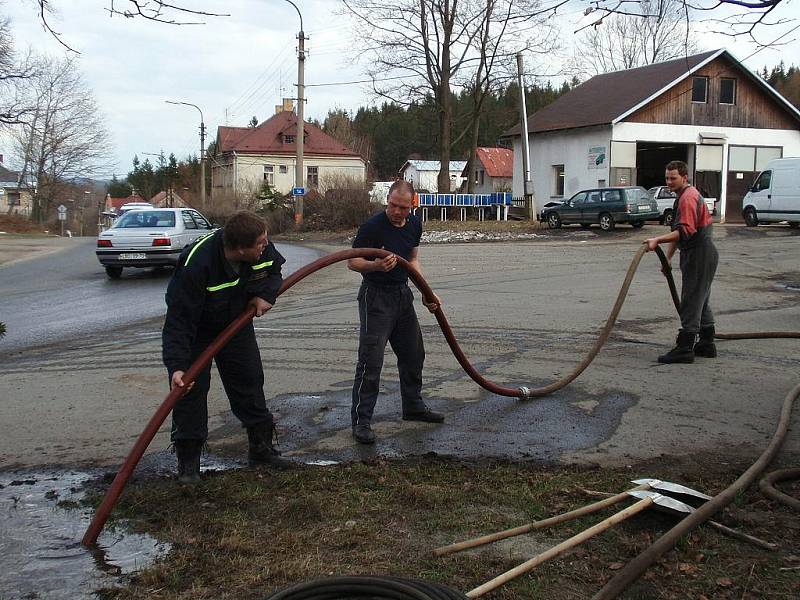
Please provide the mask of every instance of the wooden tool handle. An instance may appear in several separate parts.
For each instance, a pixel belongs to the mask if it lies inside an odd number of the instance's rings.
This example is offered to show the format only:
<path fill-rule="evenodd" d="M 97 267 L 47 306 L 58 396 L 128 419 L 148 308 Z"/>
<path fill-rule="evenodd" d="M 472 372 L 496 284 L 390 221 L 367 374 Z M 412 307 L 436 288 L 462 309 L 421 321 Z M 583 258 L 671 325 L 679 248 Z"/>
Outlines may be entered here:
<path fill-rule="evenodd" d="M 517 527 L 437 548 L 432 552 L 437 556 L 443 556 L 486 544 L 510 537 L 516 536 L 578 518 L 582 516 L 596 512 L 620 502 L 629 497 L 628 492 L 623 492 L 586 506 L 565 513 Z M 649 484 L 644 484 L 629 490 L 634 491 L 650 489 Z"/>
<path fill-rule="evenodd" d="M 647 497 L 627 508 L 611 516 L 590 528 L 568 539 L 512 569 L 502 574 L 474 589 L 466 593 L 467 598 L 477 598 L 491 591 L 513 579 L 531 570 L 540 564 L 608 529 L 614 525 L 640 512 L 653 504 L 653 498 Z"/>

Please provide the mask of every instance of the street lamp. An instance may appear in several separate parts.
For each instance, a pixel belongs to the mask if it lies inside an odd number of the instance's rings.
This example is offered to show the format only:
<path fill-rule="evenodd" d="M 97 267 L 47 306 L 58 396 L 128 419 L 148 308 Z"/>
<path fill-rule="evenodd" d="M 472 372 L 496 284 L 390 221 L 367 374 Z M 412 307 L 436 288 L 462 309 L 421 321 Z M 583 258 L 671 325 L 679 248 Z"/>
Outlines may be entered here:
<path fill-rule="evenodd" d="M 200 144 L 201 180 L 200 184 L 201 198 L 201 209 L 206 209 L 205 158 L 205 128 L 202 110 L 197 105 L 186 102 L 165 100 L 166 103 L 177 105 L 184 105 L 193 107 L 199 111 L 201 120 L 200 125 Z"/>
<path fill-rule="evenodd" d="M 292 0 L 284 0 L 295 8 L 300 19 L 300 30 L 298 36 L 299 43 L 298 48 L 298 75 L 297 122 L 296 145 L 295 186 L 298 188 L 304 188 L 303 157 L 304 135 L 303 124 L 304 126 L 304 66 L 305 56 L 304 45 L 305 37 L 303 27 L 303 19 L 298 7 Z M 295 195 L 295 221 L 297 225 L 302 225 L 303 217 L 303 195 Z"/>

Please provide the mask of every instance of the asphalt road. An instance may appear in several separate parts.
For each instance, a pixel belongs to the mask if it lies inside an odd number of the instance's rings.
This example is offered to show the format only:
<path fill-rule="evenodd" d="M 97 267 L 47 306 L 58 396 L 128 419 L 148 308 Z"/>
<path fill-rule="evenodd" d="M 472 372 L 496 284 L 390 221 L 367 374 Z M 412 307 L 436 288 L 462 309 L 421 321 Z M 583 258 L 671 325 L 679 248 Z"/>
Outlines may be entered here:
<path fill-rule="evenodd" d="M 165 311 L 164 295 L 172 270 L 168 268 L 160 269 L 125 269 L 122 279 L 110 280 L 94 254 L 95 240 L 87 238 L 76 240 L 62 251 L 0 267 L 0 320 L 7 325 L 7 334 L 2 343 L 3 352 L 11 352 L 34 346 L 45 346 L 84 336 L 100 336 L 120 328 L 129 328 L 134 332 L 141 329 L 136 325 L 163 315 Z M 288 260 L 283 272 L 289 273 L 317 257 L 316 251 L 298 246 L 281 245 L 279 249 Z"/>
<path fill-rule="evenodd" d="M 671 347 L 679 325 L 654 255 L 643 260 L 611 339 L 588 369 L 573 384 L 549 397 L 524 403 L 486 393 L 464 374 L 449 351 L 432 316 L 417 304 L 427 351 L 424 394 L 428 403 L 448 417 L 443 425 L 401 422 L 395 361 L 388 353 L 374 425 L 379 440 L 372 448 L 354 444 L 349 431 L 349 405 L 357 342 L 358 318 L 355 299 L 360 277 L 338 264 L 299 283 L 256 325 L 265 371 L 268 403 L 278 418 L 279 444 L 284 454 L 302 460 L 347 460 L 438 453 L 466 458 L 485 457 L 618 466 L 682 455 L 702 465 L 709 461 L 748 461 L 758 456 L 772 436 L 782 400 L 800 376 L 797 339 L 719 342 L 719 358 L 688 365 L 658 365 L 656 357 Z M 640 231 L 622 228 L 610 235 L 571 229 L 526 242 L 423 245 L 420 254 L 427 278 L 442 299 L 445 311 L 464 350 L 480 372 L 501 385 L 538 387 L 568 374 L 590 348 L 610 309 L 640 240 L 665 231 L 650 224 Z M 0 469 L 17 466 L 118 465 L 166 393 L 166 377 L 160 358 L 160 317 L 97 334 L 83 332 L 64 341 L 21 349 L 0 362 Z M 800 234 L 785 227 L 725 227 L 714 228 L 721 259 L 712 294 L 719 332 L 800 330 Z M 160 296 L 167 278 L 107 281 L 99 270 L 78 277 L 70 292 L 37 280 L 43 306 L 87 288 L 112 291 L 111 298 L 86 300 L 89 307 L 108 306 L 109 322 L 119 317 L 132 289 L 149 288 Z M 210 448 L 213 454 L 242 458 L 246 439 L 214 374 L 209 403 Z M 800 459 L 799 411 L 778 463 Z M 169 423 L 164 425 L 148 451 L 151 458 L 167 449 Z M 58 281 L 71 280 L 57 269 L 42 268 Z M 55 303 L 46 309 L 51 316 L 64 308 Z M 1 270 L 5 295 L 11 290 Z M 62 256 L 62 270 L 72 261 Z M 82 327 L 80 313 L 72 321 Z M 635 474 L 659 477 L 657 472 Z"/>

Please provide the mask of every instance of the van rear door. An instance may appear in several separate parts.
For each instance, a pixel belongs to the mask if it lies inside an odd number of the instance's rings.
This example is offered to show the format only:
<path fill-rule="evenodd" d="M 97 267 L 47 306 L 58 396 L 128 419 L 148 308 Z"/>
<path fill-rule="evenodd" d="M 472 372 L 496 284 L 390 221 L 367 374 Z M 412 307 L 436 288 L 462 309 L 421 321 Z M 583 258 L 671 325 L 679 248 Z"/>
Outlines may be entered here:
<path fill-rule="evenodd" d="M 770 206 L 771 220 L 800 221 L 800 172 L 798 172 L 798 164 L 783 164 L 775 164 L 772 169 Z"/>

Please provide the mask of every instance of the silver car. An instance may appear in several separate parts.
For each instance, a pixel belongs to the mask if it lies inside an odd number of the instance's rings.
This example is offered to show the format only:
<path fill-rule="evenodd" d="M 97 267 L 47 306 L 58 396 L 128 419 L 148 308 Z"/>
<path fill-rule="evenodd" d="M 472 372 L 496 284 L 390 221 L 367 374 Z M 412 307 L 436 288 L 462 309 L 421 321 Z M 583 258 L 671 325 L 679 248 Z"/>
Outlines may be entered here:
<path fill-rule="evenodd" d="M 97 239 L 96 256 L 110 278 L 116 279 L 120 277 L 125 267 L 139 267 L 174 266 L 183 250 L 195 240 L 212 232 L 214 228 L 198 211 L 190 208 L 141 208 L 128 211 L 116 220 L 112 227 L 102 232 Z"/>

